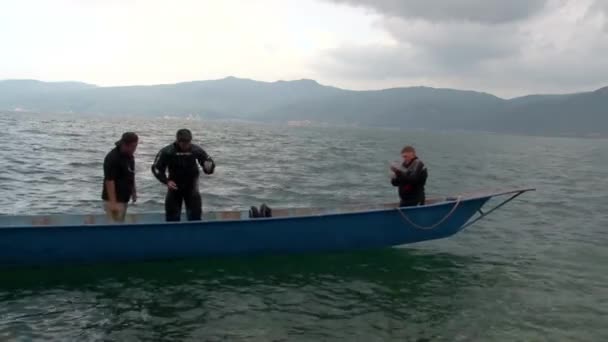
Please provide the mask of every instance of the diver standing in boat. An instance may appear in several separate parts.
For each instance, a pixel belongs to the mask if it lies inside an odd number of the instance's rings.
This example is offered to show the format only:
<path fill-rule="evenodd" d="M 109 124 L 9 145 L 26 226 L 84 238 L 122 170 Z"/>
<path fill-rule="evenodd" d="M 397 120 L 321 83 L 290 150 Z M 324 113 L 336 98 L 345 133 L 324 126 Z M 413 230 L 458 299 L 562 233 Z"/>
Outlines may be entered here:
<path fill-rule="evenodd" d="M 427 169 L 422 161 L 417 157 L 415 149 L 411 146 L 406 146 L 401 150 L 401 155 L 403 159 L 403 163 L 399 166 L 391 166 L 392 175 L 391 180 L 392 185 L 398 187 L 398 191 L 400 199 L 400 207 L 416 206 L 425 204 L 425 186 L 428 175 Z"/>
<path fill-rule="evenodd" d="M 213 173 L 215 168 L 215 164 L 212 158 L 199 146 L 192 143 L 192 133 L 187 129 L 179 129 L 176 135 L 176 141 L 172 144 L 165 147 L 158 153 L 152 166 L 152 171 L 154 175 L 159 181 L 167 186 L 168 190 L 165 200 L 165 207 L 166 221 L 180 221 L 181 215 L 182 203 L 185 203 L 188 221 L 202 220 L 202 201 L 198 186 L 199 176 L 199 165 L 202 167 L 205 174 L 209 175 Z M 166 172 L 168 168 L 168 177 Z"/>
<path fill-rule="evenodd" d="M 130 132 L 124 133 L 119 141 L 115 143 L 115 147 L 105 157 L 103 166 L 104 174 L 104 178 L 102 194 L 102 198 L 104 202 L 104 208 L 110 220 L 117 222 L 121 222 L 125 219 L 128 203 L 131 199 L 135 203 L 137 196 L 135 182 L 135 171 L 134 154 L 137 148 L 138 142 L 138 137 L 136 133 Z"/>

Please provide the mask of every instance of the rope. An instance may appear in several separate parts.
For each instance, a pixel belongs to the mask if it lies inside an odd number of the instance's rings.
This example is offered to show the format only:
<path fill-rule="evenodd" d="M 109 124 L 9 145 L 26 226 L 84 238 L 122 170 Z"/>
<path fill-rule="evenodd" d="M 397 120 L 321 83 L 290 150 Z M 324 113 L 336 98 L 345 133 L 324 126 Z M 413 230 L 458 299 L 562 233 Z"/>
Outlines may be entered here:
<path fill-rule="evenodd" d="M 445 222 L 455 211 L 459 205 L 461 201 L 461 197 L 459 196 L 458 196 L 454 205 L 450 211 L 440 220 L 434 224 L 430 226 L 421 226 L 415 223 L 410 219 L 407 216 L 401 209 L 402 208 L 397 208 L 397 210 L 400 214 L 403 219 L 412 226 L 417 229 L 426 230 L 430 230 L 435 228 Z"/>

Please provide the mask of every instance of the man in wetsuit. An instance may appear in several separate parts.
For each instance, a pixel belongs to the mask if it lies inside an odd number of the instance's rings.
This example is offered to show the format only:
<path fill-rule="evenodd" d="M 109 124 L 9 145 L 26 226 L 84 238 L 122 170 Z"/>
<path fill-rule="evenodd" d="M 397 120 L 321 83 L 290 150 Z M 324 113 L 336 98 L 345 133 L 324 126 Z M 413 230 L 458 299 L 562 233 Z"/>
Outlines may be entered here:
<path fill-rule="evenodd" d="M 400 199 L 400 207 L 406 207 L 411 206 L 424 205 L 425 201 L 425 186 L 428 175 L 427 170 L 424 164 L 416 155 L 415 149 L 411 146 L 407 146 L 402 149 L 401 153 L 403 160 L 401 167 L 391 166 L 392 176 L 391 181 L 392 185 L 398 187 L 398 191 Z"/>
<path fill-rule="evenodd" d="M 186 129 L 180 129 L 176 135 L 176 141 L 172 144 L 165 147 L 158 153 L 152 166 L 152 171 L 154 175 L 159 181 L 167 186 L 168 190 L 165 201 L 166 221 L 180 221 L 182 204 L 184 201 L 186 208 L 187 217 L 189 221 L 201 220 L 202 216 L 202 201 L 198 187 L 199 169 L 199 164 L 203 169 L 204 173 L 208 175 L 214 173 L 215 163 L 203 149 L 199 146 L 191 143 L 192 139 L 192 135 L 190 131 Z M 166 173 L 168 168 L 168 178 Z"/>
<path fill-rule="evenodd" d="M 115 143 L 115 147 L 105 157 L 103 166 L 104 176 L 102 195 L 105 210 L 108 216 L 111 221 L 120 222 L 124 221 L 128 203 L 132 199 L 135 203 L 137 196 L 135 182 L 135 171 L 134 156 L 138 143 L 138 135 L 132 132 L 125 132 L 119 141 Z"/>

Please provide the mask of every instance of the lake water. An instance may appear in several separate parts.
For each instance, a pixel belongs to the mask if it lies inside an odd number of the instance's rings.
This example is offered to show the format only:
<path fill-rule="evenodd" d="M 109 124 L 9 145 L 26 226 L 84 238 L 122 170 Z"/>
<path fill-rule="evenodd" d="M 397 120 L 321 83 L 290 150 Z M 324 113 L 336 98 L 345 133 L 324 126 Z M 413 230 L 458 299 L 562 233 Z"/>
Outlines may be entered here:
<path fill-rule="evenodd" d="M 289 127 L 253 124 L 150 119 L 116 120 L 0 115 L 0 214 L 68 213 L 101 212 L 100 196 L 103 158 L 123 131 L 136 130 L 141 138 L 136 161 L 139 201 L 130 211 L 162 211 L 164 188 L 151 176 L 150 167 L 157 150 L 172 141 L 176 129 L 187 126 L 217 163 L 216 174 L 202 181 L 205 210 L 249 207 L 266 202 L 272 207 L 336 206 L 397 200 L 395 189 L 389 185 L 387 163 L 398 159 L 401 146 L 414 143 L 430 171 L 427 194 L 455 194 L 483 189 L 534 186 L 539 191 L 525 195 L 453 238 L 388 250 L 349 254 L 245 258 L 32 270 L 0 270 L 0 341 L 498 341 L 608 341 L 608 140 L 594 140 L 506 136 L 477 133 L 444 133 L 380 129 Z"/>

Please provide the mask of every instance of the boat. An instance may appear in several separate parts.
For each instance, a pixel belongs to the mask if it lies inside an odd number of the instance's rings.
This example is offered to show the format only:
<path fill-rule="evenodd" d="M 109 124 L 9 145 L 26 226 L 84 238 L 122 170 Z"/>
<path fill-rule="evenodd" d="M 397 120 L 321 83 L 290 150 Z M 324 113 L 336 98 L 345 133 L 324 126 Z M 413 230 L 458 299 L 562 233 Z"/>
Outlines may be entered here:
<path fill-rule="evenodd" d="M 534 190 L 525 188 L 431 199 L 423 206 L 401 208 L 396 204 L 350 206 L 338 209 L 310 208 L 272 209 L 272 217 L 250 217 L 249 211 L 222 211 L 206 213 L 202 221 L 192 222 L 164 222 L 164 215 L 159 213 L 139 214 L 128 214 L 125 222 L 117 224 L 110 223 L 104 215 L 0 216 L 0 268 L 17 267 L 132 262 L 244 255 L 332 252 L 385 248 L 449 237 L 477 222 L 522 194 Z M 483 211 L 484 207 L 494 196 L 502 200 Z"/>

